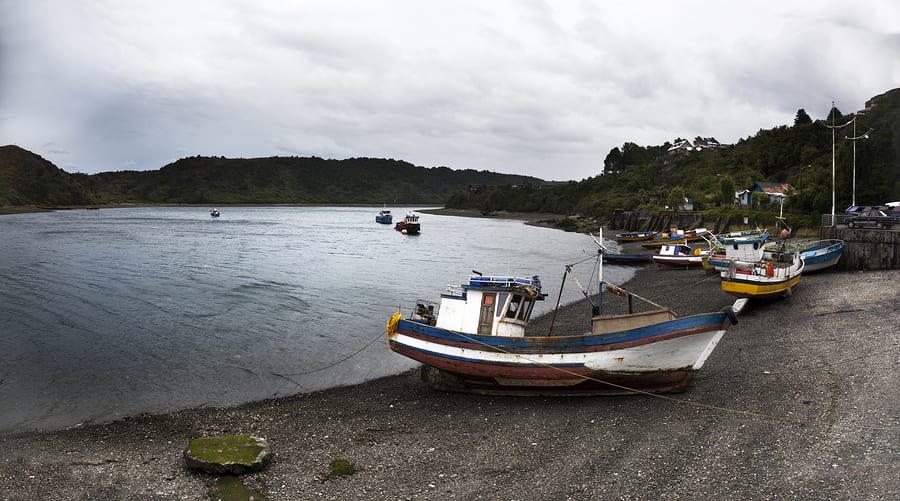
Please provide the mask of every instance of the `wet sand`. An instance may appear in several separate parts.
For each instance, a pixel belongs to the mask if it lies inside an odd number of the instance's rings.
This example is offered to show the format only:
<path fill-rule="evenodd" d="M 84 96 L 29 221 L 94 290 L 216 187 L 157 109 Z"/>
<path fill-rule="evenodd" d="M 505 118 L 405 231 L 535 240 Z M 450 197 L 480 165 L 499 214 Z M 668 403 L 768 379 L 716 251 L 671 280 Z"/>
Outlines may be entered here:
<path fill-rule="evenodd" d="M 752 305 L 729 331 L 686 393 L 664 396 L 594 397 L 491 397 L 432 391 L 420 381 L 418 370 L 357 385 L 223 409 L 196 409 L 62 431 L 0 435 L 0 499 L 206 499 L 216 477 L 187 470 L 181 455 L 190 439 L 204 435 L 249 433 L 267 438 L 276 457 L 262 472 L 241 477 L 242 483 L 271 499 L 680 499 L 897 499 L 900 495 L 900 379 L 897 369 L 900 358 L 900 271 L 822 274 L 805 276 L 790 298 Z M 680 315 L 720 309 L 733 301 L 701 270 L 660 270 L 647 265 L 626 285 L 635 292 L 674 309 Z M 583 303 L 563 308 L 553 329 L 585 329 L 590 306 Z M 350 477 L 327 478 L 328 464 L 339 457 L 351 461 L 358 471 Z M 546 315 L 534 325 L 540 329 L 550 321 Z"/>

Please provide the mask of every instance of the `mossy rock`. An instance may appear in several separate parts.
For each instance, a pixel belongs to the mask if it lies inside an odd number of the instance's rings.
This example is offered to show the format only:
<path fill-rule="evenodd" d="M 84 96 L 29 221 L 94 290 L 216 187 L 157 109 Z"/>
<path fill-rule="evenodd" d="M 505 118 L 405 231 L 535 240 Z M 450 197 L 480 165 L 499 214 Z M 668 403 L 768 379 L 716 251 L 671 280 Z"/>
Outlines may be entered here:
<path fill-rule="evenodd" d="M 355 467 L 348 459 L 339 458 L 332 461 L 329 466 L 329 477 L 344 476 L 352 475 L 356 472 Z"/>
<path fill-rule="evenodd" d="M 237 475 L 259 471 L 271 460 L 272 454 L 265 439 L 248 435 L 234 435 L 230 436 L 211 436 L 195 438 L 189 444 L 183 453 L 188 467 L 213 474 L 230 474 Z"/>

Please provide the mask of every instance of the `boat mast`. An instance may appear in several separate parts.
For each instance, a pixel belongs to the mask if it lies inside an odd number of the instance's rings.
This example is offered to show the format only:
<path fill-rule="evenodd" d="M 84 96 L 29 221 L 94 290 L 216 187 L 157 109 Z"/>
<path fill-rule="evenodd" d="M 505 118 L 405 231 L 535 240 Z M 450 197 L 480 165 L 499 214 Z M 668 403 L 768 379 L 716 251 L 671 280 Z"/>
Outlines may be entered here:
<path fill-rule="evenodd" d="M 607 251 L 602 243 L 602 228 L 599 229 L 599 238 L 594 236 L 593 234 L 590 234 L 594 241 L 598 247 L 597 260 L 598 258 L 598 301 L 593 312 L 594 316 L 599 316 L 602 314 L 603 296 L 603 262 L 602 255 L 604 251 Z"/>

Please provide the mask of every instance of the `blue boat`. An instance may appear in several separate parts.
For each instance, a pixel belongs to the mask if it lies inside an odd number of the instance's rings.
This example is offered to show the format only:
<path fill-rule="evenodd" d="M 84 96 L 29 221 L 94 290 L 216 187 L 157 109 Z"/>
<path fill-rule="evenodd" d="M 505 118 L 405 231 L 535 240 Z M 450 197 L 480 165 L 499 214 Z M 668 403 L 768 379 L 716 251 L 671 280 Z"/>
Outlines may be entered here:
<path fill-rule="evenodd" d="M 835 266 L 839 260 L 846 246 L 842 240 L 822 240 L 806 243 L 800 251 L 800 257 L 805 262 L 804 273 L 807 273 L 827 269 Z"/>
<path fill-rule="evenodd" d="M 392 224 L 392 215 L 390 210 L 382 209 L 379 214 L 375 216 L 375 222 L 383 224 Z"/>

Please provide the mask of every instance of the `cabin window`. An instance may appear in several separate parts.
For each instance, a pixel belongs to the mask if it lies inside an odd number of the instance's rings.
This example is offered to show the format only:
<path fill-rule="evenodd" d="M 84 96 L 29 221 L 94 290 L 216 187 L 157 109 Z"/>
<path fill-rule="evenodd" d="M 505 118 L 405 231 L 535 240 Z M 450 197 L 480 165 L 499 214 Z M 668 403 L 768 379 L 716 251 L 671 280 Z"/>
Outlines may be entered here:
<path fill-rule="evenodd" d="M 519 319 L 523 320 L 527 320 L 530 316 L 530 314 L 534 304 L 533 300 L 529 298 L 525 298 L 523 302 L 522 308 L 519 317 Z"/>
<path fill-rule="evenodd" d="M 511 319 L 515 319 L 522 305 L 523 296 L 519 294 L 514 294 L 507 308 L 506 317 Z"/>
<path fill-rule="evenodd" d="M 508 293 L 499 293 L 498 296 L 497 303 L 501 307 L 496 309 L 496 315 L 498 318 L 502 315 L 503 307 L 506 303 L 507 299 L 509 295 Z"/>
<path fill-rule="evenodd" d="M 506 319 L 526 320 L 528 319 L 533 305 L 533 300 L 521 294 L 514 294 L 512 297 L 506 310 Z"/>

